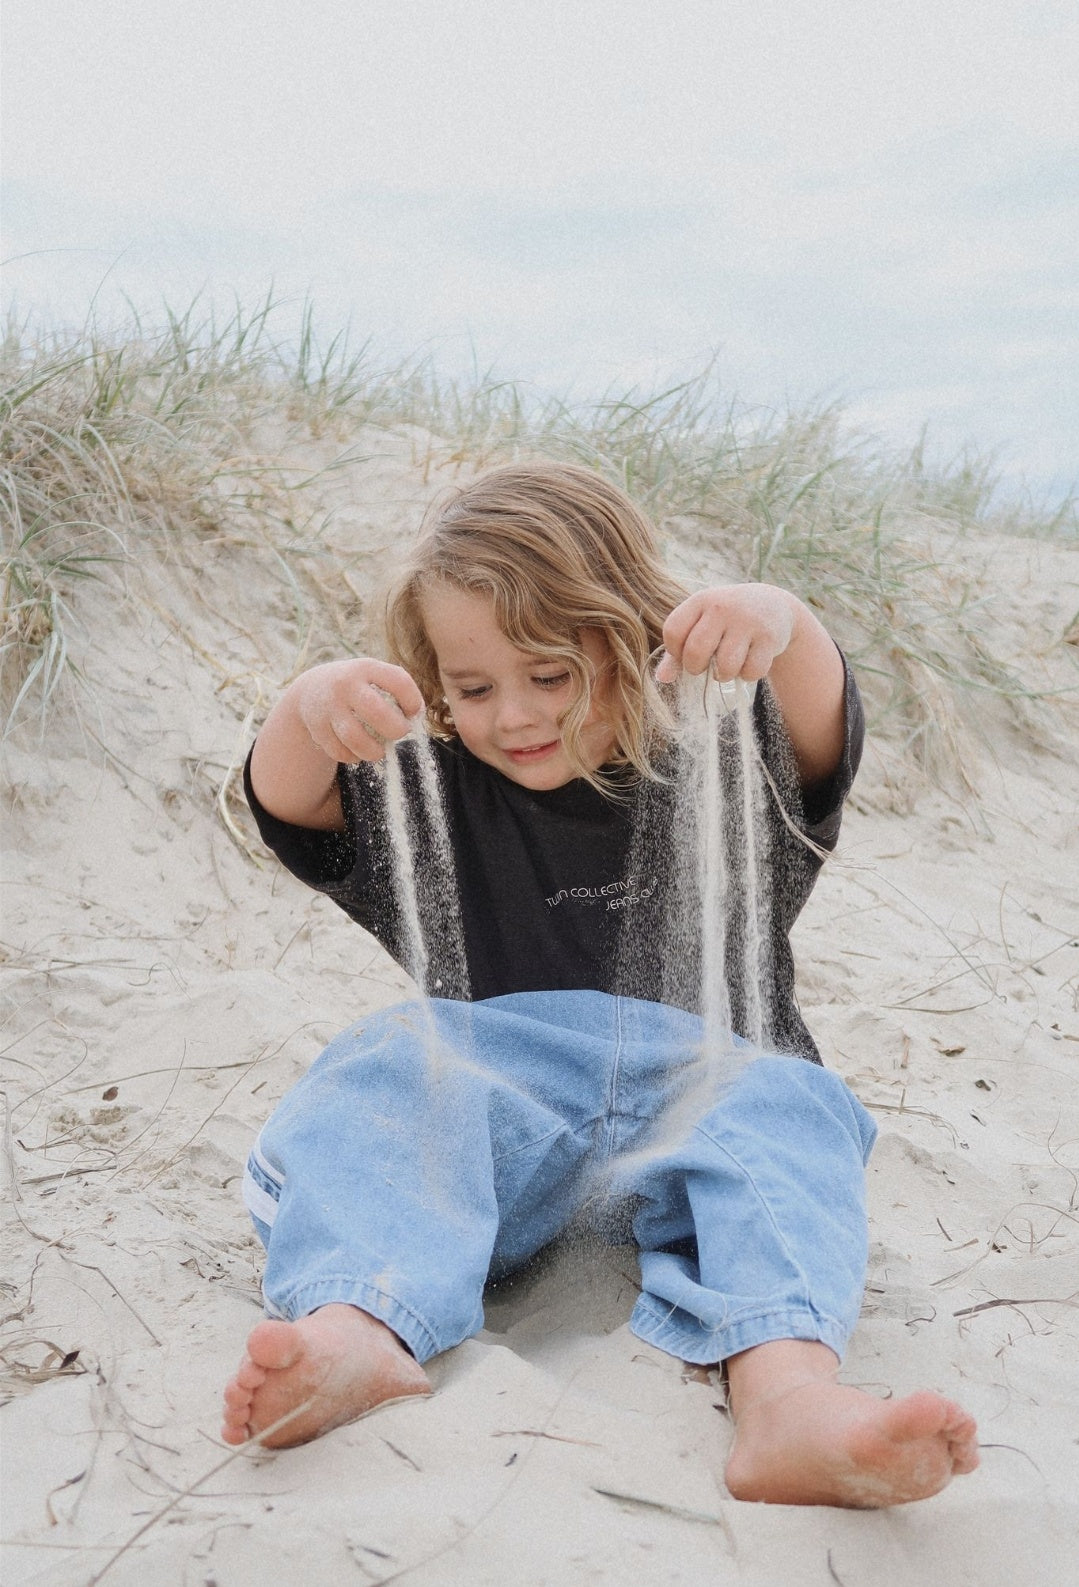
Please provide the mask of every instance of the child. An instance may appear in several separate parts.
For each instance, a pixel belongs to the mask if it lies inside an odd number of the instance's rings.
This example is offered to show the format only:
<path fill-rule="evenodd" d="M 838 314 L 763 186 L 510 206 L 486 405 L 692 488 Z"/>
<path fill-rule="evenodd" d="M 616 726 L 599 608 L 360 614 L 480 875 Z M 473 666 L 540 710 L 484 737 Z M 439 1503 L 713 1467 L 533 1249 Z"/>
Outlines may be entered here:
<path fill-rule="evenodd" d="M 248 763 L 247 792 L 264 838 L 296 875 L 327 893 L 426 983 L 432 1002 L 382 1012 L 337 1039 L 280 1105 L 251 1155 L 244 1194 L 267 1250 L 266 1310 L 225 1397 L 224 1439 L 238 1444 L 289 1417 L 264 1442 L 299 1444 L 388 1400 L 430 1391 L 421 1363 L 482 1327 L 482 1289 L 490 1274 L 513 1270 L 567 1226 L 604 1172 L 631 1210 L 643 1279 L 632 1331 L 684 1361 L 725 1363 L 736 1430 L 725 1481 L 737 1499 L 875 1507 L 926 1497 L 978 1463 L 973 1420 L 934 1392 L 886 1402 L 836 1381 L 840 1357 L 858 1315 L 867 1260 L 863 1170 L 875 1128 L 845 1084 L 824 1068 L 796 1008 L 788 933 L 836 832 L 862 743 L 858 692 L 835 645 L 805 604 L 778 588 L 752 583 L 686 594 L 662 568 L 650 526 L 622 492 L 585 468 L 538 463 L 493 469 L 434 510 L 387 611 L 392 662 L 353 658 L 313 668 L 291 684 L 261 730 Z M 771 1051 L 755 1056 L 665 1145 L 650 1132 L 683 1085 L 702 1039 L 694 997 L 669 993 L 661 932 L 680 902 L 663 858 L 644 876 L 632 840 L 642 799 L 664 797 L 670 719 L 662 685 L 713 669 L 720 680 L 760 681 L 752 713 L 756 744 L 789 820 L 769 801 Z M 420 889 L 430 960 L 415 963 L 389 851 L 385 750 L 425 708 L 457 877 L 451 916 L 438 917 L 438 887 Z M 398 751 L 411 822 L 422 819 L 416 745 Z M 432 1025 L 442 1050 L 466 1054 L 459 1062 L 428 1057 Z M 465 963 L 450 949 L 458 921 Z"/>

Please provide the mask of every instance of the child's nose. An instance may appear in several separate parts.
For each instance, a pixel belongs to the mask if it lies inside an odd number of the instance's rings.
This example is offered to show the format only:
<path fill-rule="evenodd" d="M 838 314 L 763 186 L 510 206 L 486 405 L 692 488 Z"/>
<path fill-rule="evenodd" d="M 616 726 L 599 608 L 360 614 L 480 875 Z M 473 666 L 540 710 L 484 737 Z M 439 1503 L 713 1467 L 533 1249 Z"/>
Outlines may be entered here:
<path fill-rule="evenodd" d="M 499 729 L 504 732 L 518 729 L 531 724 L 535 720 L 534 702 L 527 691 L 507 690 L 500 693 L 498 704 L 497 722 Z"/>

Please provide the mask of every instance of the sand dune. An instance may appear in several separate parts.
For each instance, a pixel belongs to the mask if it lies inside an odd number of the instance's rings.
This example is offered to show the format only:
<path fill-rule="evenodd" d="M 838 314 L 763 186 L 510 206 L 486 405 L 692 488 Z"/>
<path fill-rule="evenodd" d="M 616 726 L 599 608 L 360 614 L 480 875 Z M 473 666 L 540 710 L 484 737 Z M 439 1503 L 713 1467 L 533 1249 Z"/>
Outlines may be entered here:
<path fill-rule="evenodd" d="M 871 742 L 835 862 L 828 866 L 796 934 L 804 1013 L 825 1054 L 875 1114 L 882 1134 L 871 1168 L 872 1262 L 865 1307 L 843 1377 L 885 1392 L 932 1386 L 963 1401 L 980 1419 L 983 1466 L 932 1501 L 881 1514 L 745 1506 L 726 1495 L 721 1476 L 730 1430 L 716 1382 L 638 1343 L 625 1328 L 637 1281 L 633 1251 L 567 1244 L 491 1295 L 485 1332 L 435 1364 L 433 1399 L 390 1407 L 296 1452 L 231 1454 L 217 1442 L 219 1392 L 259 1311 L 260 1250 L 239 1199 L 239 1175 L 252 1134 L 333 1032 L 407 989 L 403 974 L 326 900 L 309 895 L 260 850 L 234 789 L 255 699 L 267 704 L 292 666 L 285 585 L 253 554 L 210 538 L 81 591 L 74 645 L 88 688 L 54 715 L 43 746 L 25 731 L 7 743 L 2 937 L 9 1184 L 2 1351 L 8 1400 L 2 1408 L 4 1580 L 20 1585 L 407 1581 L 413 1584 L 739 1583 L 749 1587 L 1064 1583 L 1079 1559 L 1079 774 L 1075 705 L 1043 708 L 1038 731 L 1021 731 L 987 695 L 966 743 L 971 786 L 921 777 L 893 739 Z M 1076 550 L 989 534 L 953 549 L 999 597 L 986 614 L 1037 688 L 1068 676 L 1038 638 L 1061 633 L 1079 602 Z M 361 585 L 384 564 L 439 478 L 414 466 L 409 437 L 371 439 L 367 462 L 340 476 L 334 533 Z"/>

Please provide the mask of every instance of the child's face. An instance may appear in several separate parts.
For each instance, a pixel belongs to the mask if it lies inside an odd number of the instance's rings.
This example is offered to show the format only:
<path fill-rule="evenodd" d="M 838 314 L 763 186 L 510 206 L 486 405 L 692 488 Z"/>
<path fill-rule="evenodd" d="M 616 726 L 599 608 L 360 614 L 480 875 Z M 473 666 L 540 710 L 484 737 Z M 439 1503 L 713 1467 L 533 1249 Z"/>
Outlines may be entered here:
<path fill-rule="evenodd" d="M 476 756 L 518 784 L 537 791 L 559 788 L 579 775 L 566 756 L 557 720 L 573 700 L 573 676 L 557 663 L 517 649 L 499 628 L 490 598 L 446 584 L 426 593 L 421 603 L 425 629 L 437 656 L 443 688 L 461 741 Z M 608 648 L 602 635 L 592 629 L 581 631 L 581 649 L 596 671 L 596 682 L 581 741 L 590 770 L 606 763 L 615 748 L 615 733 L 606 713 Z"/>

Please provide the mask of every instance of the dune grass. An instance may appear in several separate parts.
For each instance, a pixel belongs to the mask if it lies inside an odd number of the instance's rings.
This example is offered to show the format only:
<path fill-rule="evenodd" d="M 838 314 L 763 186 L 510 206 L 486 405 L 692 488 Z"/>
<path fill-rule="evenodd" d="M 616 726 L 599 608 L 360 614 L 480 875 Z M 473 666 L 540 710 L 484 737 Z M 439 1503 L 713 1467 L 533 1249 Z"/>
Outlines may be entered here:
<path fill-rule="evenodd" d="M 194 306 L 149 329 L 134 316 L 126 328 L 41 338 L 14 324 L 3 340 L 0 409 L 0 511 L 2 518 L 0 694 L 5 732 L 32 720 L 43 733 L 63 682 L 79 682 L 70 642 L 81 580 L 114 576 L 142 558 L 204 533 L 258 542 L 293 590 L 298 629 L 326 615 L 347 575 L 317 543 L 318 469 L 304 477 L 281 468 L 252 438 L 261 431 L 358 447 L 371 426 L 409 433 L 422 466 L 473 468 L 511 456 L 544 455 L 580 461 L 616 479 L 653 515 L 680 570 L 709 577 L 720 562 L 731 575 L 785 583 L 815 607 L 849 653 L 867 689 L 877 725 L 928 759 L 947 742 L 963 698 L 985 690 L 1020 709 L 1035 697 L 1013 659 L 1000 652 L 982 606 L 988 596 L 969 560 L 951 554 L 968 536 L 1001 533 L 1076 542 L 1076 502 L 1048 511 L 1001 496 L 990 461 L 971 454 L 938 466 L 927 461 L 924 445 L 904 456 L 849 430 L 838 407 L 780 415 L 756 412 L 719 394 L 712 372 L 651 394 L 625 393 L 574 405 L 477 372 L 472 381 L 448 380 L 423 359 L 380 365 L 370 343 L 352 351 L 343 336 L 321 346 L 308 311 L 298 337 L 283 343 L 275 333 L 271 300 L 219 320 Z"/>

